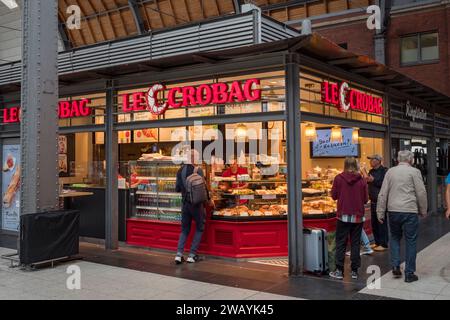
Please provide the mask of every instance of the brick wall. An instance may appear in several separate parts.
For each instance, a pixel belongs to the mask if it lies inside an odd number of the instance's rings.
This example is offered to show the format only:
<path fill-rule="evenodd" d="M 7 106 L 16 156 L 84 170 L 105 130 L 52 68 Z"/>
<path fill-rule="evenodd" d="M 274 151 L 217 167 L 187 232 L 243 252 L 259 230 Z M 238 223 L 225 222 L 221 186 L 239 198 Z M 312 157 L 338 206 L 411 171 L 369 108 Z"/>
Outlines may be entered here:
<path fill-rule="evenodd" d="M 366 55 L 374 58 L 374 40 L 373 42 L 374 31 L 367 29 L 366 25 L 366 21 L 360 21 L 349 24 L 327 27 L 317 28 L 313 28 L 314 31 L 320 34 L 334 42 L 338 44 L 347 43 L 348 47 L 347 46 L 348 50 L 358 54 Z"/>
<path fill-rule="evenodd" d="M 449 65 L 450 59 L 449 55 L 450 49 L 449 39 L 450 25 L 450 8 L 441 8 L 428 11 L 417 11 L 392 17 L 390 27 L 388 33 L 388 42 L 386 56 L 388 65 L 405 74 L 431 87 L 450 96 L 450 72 Z M 400 36 L 413 33 L 427 32 L 430 31 L 438 31 L 439 35 L 439 62 L 435 63 L 405 67 L 401 66 L 400 55 Z"/>

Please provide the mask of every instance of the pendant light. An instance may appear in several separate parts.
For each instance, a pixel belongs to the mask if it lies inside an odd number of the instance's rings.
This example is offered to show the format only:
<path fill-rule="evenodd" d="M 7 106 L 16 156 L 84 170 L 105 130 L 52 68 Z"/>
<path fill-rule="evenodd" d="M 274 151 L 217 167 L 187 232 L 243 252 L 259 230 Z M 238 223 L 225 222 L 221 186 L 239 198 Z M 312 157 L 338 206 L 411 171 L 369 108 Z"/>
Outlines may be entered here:
<path fill-rule="evenodd" d="M 306 140 L 312 142 L 310 141 L 315 141 L 317 138 L 317 132 L 315 127 L 313 123 L 306 123 L 304 131 Z"/>
<path fill-rule="evenodd" d="M 359 130 L 358 128 L 354 128 L 352 134 L 352 143 L 354 144 L 358 144 L 359 142 Z"/>
<path fill-rule="evenodd" d="M 241 123 L 242 124 L 238 124 L 235 129 L 235 137 L 238 139 L 245 139 L 247 137 L 248 129 L 246 125 Z"/>
<path fill-rule="evenodd" d="M 335 143 L 341 143 L 342 141 L 342 130 L 340 127 L 336 126 L 331 129 L 330 142 Z"/>

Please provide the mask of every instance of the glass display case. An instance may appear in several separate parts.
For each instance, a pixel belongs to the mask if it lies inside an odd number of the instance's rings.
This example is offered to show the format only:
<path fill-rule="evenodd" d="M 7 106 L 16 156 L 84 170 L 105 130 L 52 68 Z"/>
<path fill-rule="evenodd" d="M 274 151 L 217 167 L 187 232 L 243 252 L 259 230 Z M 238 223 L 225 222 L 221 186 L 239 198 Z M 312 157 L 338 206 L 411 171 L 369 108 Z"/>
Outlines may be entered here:
<path fill-rule="evenodd" d="M 182 200 L 181 193 L 175 192 L 176 182 L 176 176 L 179 166 L 170 161 L 164 160 L 139 161 L 131 161 L 129 164 L 129 173 L 128 182 L 131 190 L 130 194 L 131 200 L 131 218 L 135 218 L 176 223 L 181 223 L 181 214 Z"/>
<path fill-rule="evenodd" d="M 218 220 L 241 221 L 270 220 L 287 219 L 287 197 L 286 166 L 281 164 L 275 174 L 265 174 L 263 166 L 249 165 L 244 167 L 240 167 L 237 174 L 226 174 L 230 169 L 220 172 L 211 172 L 211 187 L 212 195 L 216 208 L 213 213 L 212 218 Z"/>

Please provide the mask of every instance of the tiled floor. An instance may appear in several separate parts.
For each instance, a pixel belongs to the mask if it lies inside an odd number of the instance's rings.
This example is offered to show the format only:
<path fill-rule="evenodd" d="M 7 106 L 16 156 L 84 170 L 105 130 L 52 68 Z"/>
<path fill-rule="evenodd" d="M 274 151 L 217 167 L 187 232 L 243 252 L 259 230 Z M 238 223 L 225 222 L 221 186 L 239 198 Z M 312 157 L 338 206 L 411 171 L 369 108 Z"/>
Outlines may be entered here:
<path fill-rule="evenodd" d="M 170 299 L 220 299 L 228 295 L 234 299 L 271 299 L 292 297 L 323 300 L 338 299 L 383 299 L 383 297 L 402 298 L 443 299 L 449 295 L 450 287 L 442 285 L 441 279 L 450 276 L 450 269 L 437 269 L 438 265 L 444 266 L 449 256 L 449 243 L 444 242 L 450 233 L 450 223 L 440 215 L 432 215 L 420 222 L 420 232 L 418 242 L 418 251 L 425 249 L 418 257 L 420 282 L 410 285 L 389 278 L 389 273 L 383 279 L 383 290 L 376 293 L 365 290 L 367 277 L 371 274 L 366 272 L 368 266 L 379 266 L 382 274 L 389 272 L 389 252 L 363 256 L 359 279 L 355 281 L 349 278 L 348 272 L 344 281 L 334 281 L 325 276 L 288 277 L 287 268 L 283 267 L 207 257 L 198 264 L 176 266 L 173 262 L 173 254 L 154 250 L 124 247 L 116 251 L 105 251 L 102 245 L 81 243 L 80 251 L 83 261 L 78 263 L 82 268 L 83 290 L 69 293 L 65 287 L 65 269 L 67 265 L 32 273 L 26 273 L 8 270 L 3 262 L 0 272 L 0 299 L 4 297 L 4 290 L 8 290 L 8 295 L 13 297 L 26 291 L 24 298 L 31 298 L 33 292 L 42 298 L 54 298 L 55 280 L 58 298 L 101 299 L 111 297 L 127 299 L 151 299 L 156 297 Z M 0 247 L 14 248 L 17 242 L 13 237 L 0 237 Z M 26 290 L 18 284 L 26 280 L 25 276 L 33 278 Z M 47 292 L 37 289 L 39 281 L 35 279 L 41 279 L 43 286 L 53 288 Z M 195 287 L 195 294 L 187 297 L 185 293 L 189 287 Z M 427 246 L 442 237 L 446 237 L 433 245 L 431 254 Z M 140 281 L 128 281 L 129 277 L 138 279 Z"/>
<path fill-rule="evenodd" d="M 419 281 L 412 283 L 406 283 L 401 279 L 394 279 L 389 271 L 381 279 L 381 289 L 375 289 L 371 290 L 367 288 L 363 289 L 361 293 L 402 299 L 439 300 L 450 300 L 450 232 L 427 247 L 418 254 L 417 261 L 417 274 L 419 277 Z M 402 269 L 405 267 L 403 263 Z"/>
<path fill-rule="evenodd" d="M 298 299 L 292 297 L 238 288 L 224 286 L 174 277 L 122 268 L 82 261 L 75 261 L 58 265 L 54 268 L 44 269 L 36 271 L 23 271 L 17 268 L 9 268 L 9 262 L 2 260 L 0 264 L 0 300 L 125 300 L 129 299 L 138 300 L 156 299 L 161 300 L 226 300 L 230 299 L 243 300 L 277 300 Z M 81 290 L 68 290 L 66 283 L 69 276 L 66 269 L 72 264 L 79 265 L 81 273 Z M 12 249 L 0 248 L 0 255 L 12 252 Z"/>

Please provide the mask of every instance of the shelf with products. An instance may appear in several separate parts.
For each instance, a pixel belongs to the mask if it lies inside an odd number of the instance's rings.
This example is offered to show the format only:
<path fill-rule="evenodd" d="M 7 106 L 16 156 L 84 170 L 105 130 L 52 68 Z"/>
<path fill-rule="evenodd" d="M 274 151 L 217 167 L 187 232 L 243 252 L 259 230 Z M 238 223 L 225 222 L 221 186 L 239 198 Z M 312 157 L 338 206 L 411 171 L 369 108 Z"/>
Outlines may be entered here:
<path fill-rule="evenodd" d="M 210 179 L 212 195 L 216 208 L 212 215 L 212 219 L 217 220 L 233 221 L 237 222 L 242 221 L 259 221 L 287 219 L 287 184 L 285 175 L 280 173 L 279 168 L 268 176 L 261 173 L 261 165 L 249 165 L 247 166 L 240 166 L 239 169 L 234 168 L 235 175 L 231 167 L 221 171 L 214 170 Z"/>
<path fill-rule="evenodd" d="M 336 216 L 337 204 L 331 197 L 332 184 L 335 176 L 334 173 L 332 169 L 333 175 L 320 175 L 312 177 L 310 176 L 302 181 L 302 211 L 305 218 L 309 218 L 324 219 Z"/>
<path fill-rule="evenodd" d="M 148 221 L 159 221 L 177 223 L 181 223 L 181 216 L 182 198 L 181 193 L 176 193 L 176 175 L 179 169 L 179 165 L 174 164 L 168 156 L 165 160 L 153 159 L 146 160 L 130 161 L 129 166 L 130 170 L 129 175 L 129 181 L 131 188 L 130 196 L 131 210 L 130 218 L 135 219 L 140 219 Z"/>

